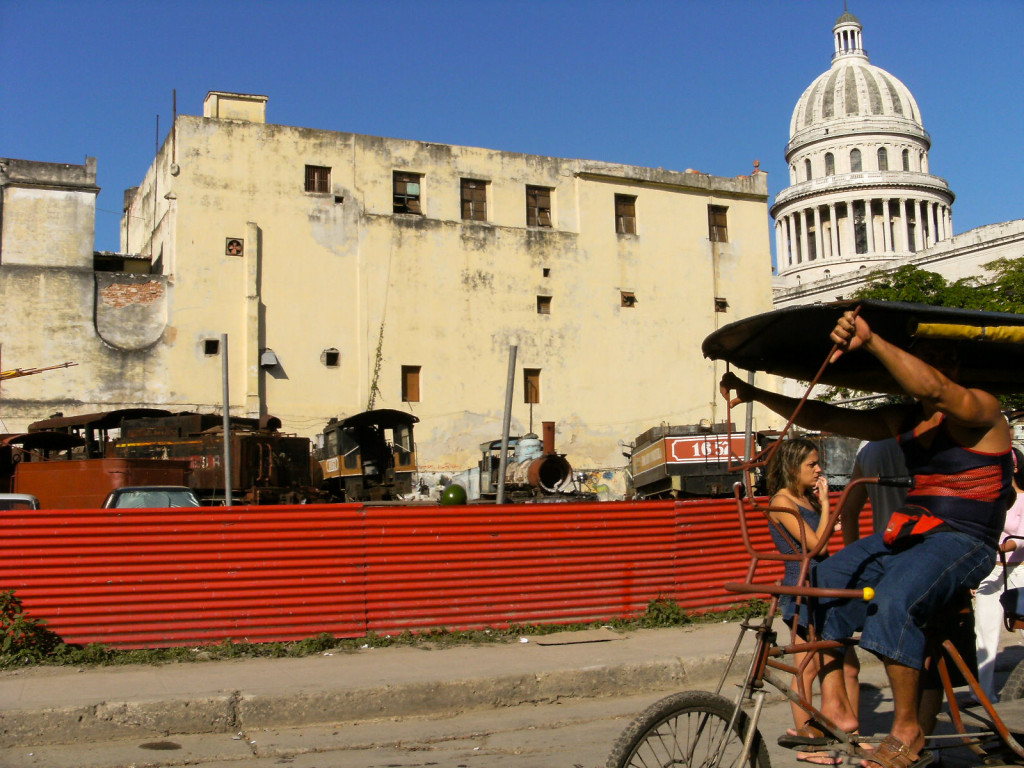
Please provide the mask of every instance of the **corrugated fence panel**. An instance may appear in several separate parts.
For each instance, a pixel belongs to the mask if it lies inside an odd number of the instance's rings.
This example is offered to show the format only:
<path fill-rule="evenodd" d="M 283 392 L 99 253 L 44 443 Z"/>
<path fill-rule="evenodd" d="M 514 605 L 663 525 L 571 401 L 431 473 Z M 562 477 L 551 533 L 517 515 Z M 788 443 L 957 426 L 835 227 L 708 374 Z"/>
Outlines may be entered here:
<path fill-rule="evenodd" d="M 689 610 L 718 608 L 750 599 L 723 591 L 724 582 L 744 580 L 748 564 L 732 499 L 523 505 L 411 506 L 314 505 L 156 510 L 68 510 L 0 512 L 0 589 L 14 589 L 32 616 L 44 619 L 66 642 L 151 647 L 216 643 L 224 640 L 273 641 L 296 640 L 326 632 L 342 638 L 441 627 L 457 629 L 609 619 L 640 614 L 655 598 L 670 598 Z M 775 551 L 766 522 L 758 515 L 750 521 L 755 548 Z M 765 563 L 756 578 L 767 583 L 782 578 L 782 563 Z"/>
<path fill-rule="evenodd" d="M 0 588 L 14 589 L 31 615 L 43 619 L 67 642 L 82 644 L 94 642 L 131 647 L 157 647 L 217 642 L 227 639 L 257 641 L 292 640 L 327 632 L 339 636 L 365 635 L 362 507 L 358 505 L 290 506 L 151 510 L 57 510 L 0 512 Z"/>

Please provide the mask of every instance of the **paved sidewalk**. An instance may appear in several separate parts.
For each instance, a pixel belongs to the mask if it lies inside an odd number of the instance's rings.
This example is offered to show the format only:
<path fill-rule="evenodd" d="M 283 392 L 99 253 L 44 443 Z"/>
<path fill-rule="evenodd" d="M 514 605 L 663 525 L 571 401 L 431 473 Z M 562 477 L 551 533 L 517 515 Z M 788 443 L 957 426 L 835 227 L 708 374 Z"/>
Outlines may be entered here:
<path fill-rule="evenodd" d="M 740 631 L 736 622 L 619 633 L 608 629 L 563 633 L 504 644 L 428 649 L 420 647 L 369 648 L 354 652 L 338 651 L 303 658 L 257 659 L 88 668 L 46 667 L 0 671 L 0 747 L 172 734 L 231 732 L 249 728 L 424 714 L 449 714 L 477 708 L 501 707 L 573 697 L 592 697 L 715 686 Z M 749 633 L 742 647 L 743 661 L 749 661 L 753 638 Z"/>
<path fill-rule="evenodd" d="M 0 672 L 0 747 L 59 744 L 177 734 L 233 733 L 241 730 L 412 715 L 448 715 L 474 709 L 504 707 L 578 697 L 618 696 L 690 689 L 713 689 L 739 635 L 739 623 L 719 623 L 619 633 L 608 629 L 561 633 L 514 643 L 429 649 L 408 646 L 331 652 L 305 658 L 257 659 L 88 668 L 44 667 Z M 1016 637 L 1004 632 L 1003 645 L 1017 645 L 1001 658 L 1003 668 L 1019 662 L 1024 652 Z M 754 637 L 749 632 L 740 647 L 740 674 L 749 660 Z M 875 661 L 869 654 L 861 654 L 865 664 Z"/>

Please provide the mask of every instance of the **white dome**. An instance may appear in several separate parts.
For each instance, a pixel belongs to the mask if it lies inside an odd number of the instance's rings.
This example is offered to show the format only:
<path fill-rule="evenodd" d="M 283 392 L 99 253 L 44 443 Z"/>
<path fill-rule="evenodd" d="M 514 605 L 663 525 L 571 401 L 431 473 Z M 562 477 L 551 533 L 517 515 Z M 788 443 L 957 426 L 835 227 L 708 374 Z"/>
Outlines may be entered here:
<path fill-rule="evenodd" d="M 866 55 L 862 57 L 855 56 L 837 57 L 831 68 L 814 80 L 801 96 L 793 111 L 790 128 L 790 138 L 809 128 L 819 127 L 823 124 L 855 118 L 880 118 L 904 120 L 923 130 L 919 108 L 909 89 L 898 79 L 884 70 L 868 63 Z"/>

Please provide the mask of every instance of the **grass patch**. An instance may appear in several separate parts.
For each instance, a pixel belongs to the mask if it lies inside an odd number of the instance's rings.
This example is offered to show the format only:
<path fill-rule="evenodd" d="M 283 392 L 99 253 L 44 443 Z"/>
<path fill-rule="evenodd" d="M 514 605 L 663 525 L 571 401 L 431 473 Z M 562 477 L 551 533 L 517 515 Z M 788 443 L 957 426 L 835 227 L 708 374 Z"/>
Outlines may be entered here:
<path fill-rule="evenodd" d="M 658 598 L 651 601 L 641 615 L 628 618 L 570 624 L 543 624 L 513 625 L 507 628 L 452 631 L 441 628 L 383 636 L 372 633 L 362 638 L 337 638 L 327 633 L 292 642 L 247 643 L 227 640 L 217 644 L 194 647 L 130 650 L 112 648 L 98 644 L 76 646 L 63 643 L 59 637 L 45 627 L 45 622 L 28 617 L 12 590 L 0 594 L 0 669 L 38 665 L 96 666 L 108 665 L 159 664 L 243 658 L 273 658 L 300 657 L 329 652 L 336 653 L 353 652 L 361 649 L 400 646 L 413 646 L 427 649 L 489 643 L 516 642 L 519 638 L 607 627 L 623 632 L 637 629 L 674 627 L 692 624 L 737 620 L 765 614 L 767 607 L 766 601 L 754 600 L 726 610 L 689 613 L 672 600 Z"/>

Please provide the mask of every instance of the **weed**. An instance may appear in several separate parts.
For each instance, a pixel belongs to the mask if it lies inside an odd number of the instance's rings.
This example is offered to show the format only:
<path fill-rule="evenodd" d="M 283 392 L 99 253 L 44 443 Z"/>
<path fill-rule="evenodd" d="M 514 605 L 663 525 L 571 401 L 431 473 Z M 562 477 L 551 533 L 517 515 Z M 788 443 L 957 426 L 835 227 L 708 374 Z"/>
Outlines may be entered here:
<path fill-rule="evenodd" d="M 324 633 L 294 642 L 249 643 L 230 640 L 207 646 L 130 650 L 116 649 L 97 644 L 74 646 L 64 644 L 57 635 L 45 628 L 44 622 L 27 618 L 14 592 L 0 593 L 0 630 L 5 638 L 0 651 L 0 668 L 33 664 L 86 666 L 171 663 L 258 657 L 265 658 L 298 657 L 330 652 L 337 653 L 353 652 L 367 647 L 413 646 L 425 649 L 477 644 L 513 642 L 524 636 L 541 636 L 555 633 L 609 627 L 615 631 L 682 626 L 690 624 L 736 620 L 764 614 L 767 607 L 765 601 L 755 600 L 723 610 L 689 613 L 674 600 L 660 597 L 650 601 L 643 613 L 632 617 L 568 624 L 514 624 L 507 627 L 455 631 L 444 628 L 433 628 L 418 632 L 404 631 L 395 635 L 368 634 L 360 638 L 340 638 Z"/>

